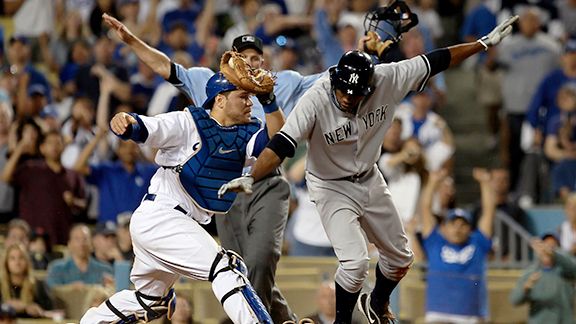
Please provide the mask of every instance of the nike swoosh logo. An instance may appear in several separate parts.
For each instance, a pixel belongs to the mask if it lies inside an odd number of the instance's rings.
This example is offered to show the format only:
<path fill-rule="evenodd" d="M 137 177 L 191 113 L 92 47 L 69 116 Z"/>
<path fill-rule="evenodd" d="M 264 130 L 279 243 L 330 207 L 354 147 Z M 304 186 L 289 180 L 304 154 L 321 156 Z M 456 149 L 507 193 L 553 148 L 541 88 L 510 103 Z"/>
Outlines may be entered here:
<path fill-rule="evenodd" d="M 226 154 L 236 151 L 235 149 L 225 150 L 221 147 L 218 150 L 218 152 L 221 154 Z"/>

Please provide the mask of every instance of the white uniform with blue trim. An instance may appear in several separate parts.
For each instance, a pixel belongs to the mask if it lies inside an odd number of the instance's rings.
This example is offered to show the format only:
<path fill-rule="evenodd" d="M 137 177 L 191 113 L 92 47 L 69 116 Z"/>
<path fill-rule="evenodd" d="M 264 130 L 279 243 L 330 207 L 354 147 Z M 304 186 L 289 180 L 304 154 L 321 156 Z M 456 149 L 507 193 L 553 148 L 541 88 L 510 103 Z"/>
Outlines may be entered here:
<path fill-rule="evenodd" d="M 201 280 L 209 280 L 212 264 L 221 250 L 221 246 L 198 224 L 209 222 L 212 215 L 196 206 L 181 186 L 177 173 L 171 169 L 160 168 L 152 178 L 148 192 L 153 196 L 154 200 L 144 199 L 131 218 L 130 228 L 135 256 L 135 260 L 130 278 L 139 292 L 149 296 L 165 296 L 180 276 Z M 183 164 L 195 153 L 201 140 L 191 113 L 186 109 L 183 111 L 161 114 L 154 117 L 138 116 L 148 132 L 144 145 L 159 149 L 155 159 L 156 163 L 163 166 L 174 166 Z M 236 323 L 259 323 L 242 294 L 237 293 L 227 298 L 223 306 L 229 317 Z M 232 289 L 245 283 L 241 277 L 231 271 L 223 271 L 213 280 L 212 287 L 215 295 L 220 300 Z M 134 291 L 124 290 L 117 293 L 108 300 L 123 314 L 127 315 L 142 309 L 137 300 Z M 119 318 L 103 303 L 99 307 L 90 309 L 82 318 L 81 323 L 91 324 L 113 322 Z M 262 128 L 250 138 L 246 152 L 246 161 L 250 163 L 263 148 L 267 141 L 259 140 L 259 136 L 268 136 Z M 222 269 L 228 265 L 228 258 L 223 257 L 214 269 Z"/>

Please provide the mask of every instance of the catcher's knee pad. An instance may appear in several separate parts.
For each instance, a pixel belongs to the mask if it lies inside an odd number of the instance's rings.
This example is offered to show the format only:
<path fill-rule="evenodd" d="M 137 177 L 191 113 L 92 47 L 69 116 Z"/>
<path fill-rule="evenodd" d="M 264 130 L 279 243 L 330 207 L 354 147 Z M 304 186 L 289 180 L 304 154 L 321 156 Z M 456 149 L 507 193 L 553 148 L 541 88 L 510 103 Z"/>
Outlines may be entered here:
<path fill-rule="evenodd" d="M 173 288 L 171 288 L 166 296 L 161 297 L 144 295 L 138 291 L 135 292 L 136 298 L 138 302 L 143 309 L 128 315 L 125 315 L 121 312 L 108 300 L 106 301 L 106 305 L 114 314 L 120 318 L 120 319 L 112 323 L 115 324 L 125 324 L 146 323 L 158 318 L 166 314 L 170 320 L 176 308 L 176 295 Z M 144 300 L 153 301 L 153 303 L 149 305 Z"/>
<path fill-rule="evenodd" d="M 252 312 L 258 320 L 258 323 L 273 324 L 272 320 L 265 307 L 251 285 L 247 277 L 247 268 L 240 255 L 233 251 L 221 250 L 213 262 L 210 270 L 209 279 L 215 287 L 215 291 L 223 285 L 228 285 L 233 282 L 236 286 L 229 290 L 221 296 L 217 296 L 222 304 L 230 297 L 239 292 L 249 306 Z M 224 278 L 229 272 L 233 273 L 235 278 L 230 282 Z M 222 259 L 228 259 L 227 263 L 223 264 Z"/>

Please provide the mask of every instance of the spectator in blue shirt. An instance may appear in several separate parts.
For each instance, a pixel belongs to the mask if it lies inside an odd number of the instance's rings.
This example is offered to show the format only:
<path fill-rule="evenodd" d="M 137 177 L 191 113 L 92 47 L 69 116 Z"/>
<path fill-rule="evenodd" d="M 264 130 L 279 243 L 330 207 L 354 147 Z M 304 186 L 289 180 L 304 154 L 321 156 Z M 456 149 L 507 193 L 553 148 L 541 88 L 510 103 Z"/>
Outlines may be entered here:
<path fill-rule="evenodd" d="M 96 260 L 90 255 L 92 249 L 90 228 L 83 224 L 77 224 L 71 229 L 68 243 L 69 257 L 53 261 L 49 266 L 46 281 L 48 285 L 51 289 L 61 286 L 68 285 L 80 288 L 92 284 L 101 284 L 107 286 L 113 284 L 112 276 L 113 272 L 112 267 Z"/>
<path fill-rule="evenodd" d="M 445 171 L 431 173 L 428 183 L 422 194 L 422 224 L 423 246 L 429 265 L 427 277 L 426 298 L 426 322 L 454 322 L 479 323 L 486 319 L 488 314 L 486 276 L 486 258 L 491 248 L 492 225 L 495 213 L 495 204 L 490 182 L 490 173 L 484 169 L 474 169 L 473 176 L 480 183 L 482 202 L 482 214 L 479 220 L 477 229 L 473 229 L 471 214 L 461 209 L 455 209 L 449 210 L 442 223 L 438 225 L 432 212 L 432 197 L 438 185 L 446 175 Z"/>
<path fill-rule="evenodd" d="M 118 158 L 117 161 L 94 164 L 88 164 L 88 160 L 99 143 L 106 138 L 106 130 L 99 130 L 95 138 L 84 148 L 77 161 L 74 169 L 78 172 L 87 176 L 87 182 L 97 186 L 100 195 L 99 204 L 99 211 L 98 222 L 116 221 L 119 214 L 134 211 L 139 204 L 146 193 L 151 179 L 157 169 L 155 165 L 145 162 L 139 162 L 140 150 L 136 143 L 129 141 L 119 141 L 115 152 Z"/>

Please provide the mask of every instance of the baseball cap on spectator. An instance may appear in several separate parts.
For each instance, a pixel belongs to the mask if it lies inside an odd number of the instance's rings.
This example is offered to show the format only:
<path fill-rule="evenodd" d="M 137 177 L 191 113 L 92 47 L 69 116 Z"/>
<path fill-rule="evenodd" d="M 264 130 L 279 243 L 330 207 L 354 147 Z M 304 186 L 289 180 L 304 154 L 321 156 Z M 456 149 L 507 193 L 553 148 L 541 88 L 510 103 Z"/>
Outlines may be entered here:
<path fill-rule="evenodd" d="M 45 85 L 37 83 L 38 84 L 31 84 L 28 88 L 28 95 L 31 96 L 39 95 L 40 96 L 46 96 L 47 94 L 47 89 Z"/>
<path fill-rule="evenodd" d="M 107 221 L 103 223 L 98 223 L 95 228 L 94 234 L 96 235 L 100 234 L 106 236 L 110 235 L 114 235 L 116 234 L 117 226 L 113 221 Z"/>
<path fill-rule="evenodd" d="M 256 36 L 247 34 L 236 37 L 233 41 L 232 47 L 236 52 L 240 52 L 246 49 L 251 48 L 257 51 L 258 53 L 263 54 L 263 44 L 262 39 Z"/>
<path fill-rule="evenodd" d="M 469 212 L 465 210 L 460 208 L 455 208 L 457 209 L 452 209 L 448 211 L 446 218 L 447 221 L 452 221 L 458 218 L 465 220 L 468 224 L 472 224 L 473 221 L 472 216 Z"/>
<path fill-rule="evenodd" d="M 175 20 L 173 21 L 168 23 L 166 27 L 166 31 L 169 32 L 171 32 L 177 29 L 181 29 L 187 32 L 189 32 L 189 28 L 187 23 L 185 21 L 181 20 Z"/>
<path fill-rule="evenodd" d="M 568 39 L 568 40 L 565 45 L 564 50 L 565 53 L 575 53 L 576 51 L 576 37 L 575 37 Z"/>
<path fill-rule="evenodd" d="M 9 40 L 9 44 L 11 45 L 16 42 L 19 42 L 23 44 L 28 45 L 28 39 L 24 36 L 11 36 Z"/>

